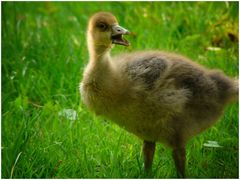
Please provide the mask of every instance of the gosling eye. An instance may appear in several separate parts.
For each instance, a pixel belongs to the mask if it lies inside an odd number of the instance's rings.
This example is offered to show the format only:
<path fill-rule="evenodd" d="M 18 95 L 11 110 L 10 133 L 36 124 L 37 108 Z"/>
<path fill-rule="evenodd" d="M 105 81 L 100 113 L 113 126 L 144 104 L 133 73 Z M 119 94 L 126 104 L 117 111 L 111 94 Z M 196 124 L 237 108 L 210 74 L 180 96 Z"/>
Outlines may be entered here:
<path fill-rule="evenodd" d="M 106 31 L 108 27 L 107 24 L 101 22 L 97 24 L 97 27 L 102 31 Z"/>

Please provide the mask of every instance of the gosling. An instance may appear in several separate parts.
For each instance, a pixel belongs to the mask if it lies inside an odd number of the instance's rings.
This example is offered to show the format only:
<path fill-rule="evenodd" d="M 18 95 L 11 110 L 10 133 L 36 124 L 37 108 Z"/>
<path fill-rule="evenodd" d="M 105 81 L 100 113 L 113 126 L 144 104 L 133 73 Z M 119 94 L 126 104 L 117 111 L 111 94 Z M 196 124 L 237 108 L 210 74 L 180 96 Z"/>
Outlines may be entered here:
<path fill-rule="evenodd" d="M 129 46 L 129 42 L 123 36 L 131 33 L 119 25 L 117 20 L 111 13 L 105 12 L 100 12 L 95 14 L 90 18 L 87 31 L 87 40 L 89 55 L 89 62 L 84 70 L 83 79 L 80 85 L 80 92 L 83 103 L 92 111 L 113 121 L 121 127 L 134 134 L 138 137 L 143 140 L 144 169 L 150 173 L 152 164 L 156 143 L 160 142 L 172 148 L 172 154 L 177 172 L 177 177 L 185 177 L 185 163 L 186 155 L 185 147 L 188 140 L 213 125 L 220 117 L 226 105 L 238 100 L 238 80 L 233 80 L 225 75 L 220 71 L 207 69 L 182 56 L 159 51 L 145 51 L 122 54 L 111 58 L 110 51 L 114 44 Z"/>

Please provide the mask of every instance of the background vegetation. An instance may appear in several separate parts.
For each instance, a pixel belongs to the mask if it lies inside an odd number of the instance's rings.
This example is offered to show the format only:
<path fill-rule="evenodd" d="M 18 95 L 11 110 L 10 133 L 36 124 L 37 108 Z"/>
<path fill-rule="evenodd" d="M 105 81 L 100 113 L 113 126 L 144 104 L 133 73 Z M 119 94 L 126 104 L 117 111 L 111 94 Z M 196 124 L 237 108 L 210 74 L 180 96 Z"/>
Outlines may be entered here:
<path fill-rule="evenodd" d="M 113 51 L 114 54 L 136 50 L 151 49 L 158 49 L 176 52 L 187 56 L 208 67 L 221 69 L 228 75 L 233 77 L 238 75 L 238 2 L 2 2 L 2 9 L 2 145 L 2 157 L 1 166 L 2 178 L 135 178 L 144 177 L 142 169 L 141 141 L 133 135 L 121 129 L 115 125 L 88 112 L 81 102 L 78 85 L 82 77 L 83 69 L 88 60 L 85 33 L 88 19 L 95 11 L 109 11 L 115 14 L 122 25 L 135 33 L 134 37 L 127 37 L 133 46 L 128 48 L 116 46 Z M 215 126 L 190 141 L 187 147 L 187 171 L 188 177 L 217 178 L 238 178 L 238 104 L 236 103 L 226 108 L 225 114 Z M 174 165 L 170 149 L 158 143 L 153 168 L 155 178 L 176 177 Z M 217 142 L 221 147 L 214 147 L 214 143 L 209 142 L 210 148 L 206 144 L 209 140 Z"/>

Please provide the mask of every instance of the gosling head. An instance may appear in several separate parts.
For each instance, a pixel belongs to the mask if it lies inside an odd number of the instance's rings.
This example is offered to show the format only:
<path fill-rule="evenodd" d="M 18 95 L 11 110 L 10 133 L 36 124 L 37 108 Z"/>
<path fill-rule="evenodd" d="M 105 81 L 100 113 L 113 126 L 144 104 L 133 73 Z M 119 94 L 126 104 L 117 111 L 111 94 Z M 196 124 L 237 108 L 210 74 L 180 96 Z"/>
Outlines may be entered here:
<path fill-rule="evenodd" d="M 89 21 L 88 28 L 88 43 L 89 49 L 99 50 L 103 51 L 111 48 L 113 44 L 117 44 L 125 46 L 129 46 L 130 44 L 128 41 L 123 38 L 123 35 L 130 34 L 128 30 L 120 26 L 119 25 L 117 20 L 111 13 L 105 12 L 98 12 L 91 17 Z"/>

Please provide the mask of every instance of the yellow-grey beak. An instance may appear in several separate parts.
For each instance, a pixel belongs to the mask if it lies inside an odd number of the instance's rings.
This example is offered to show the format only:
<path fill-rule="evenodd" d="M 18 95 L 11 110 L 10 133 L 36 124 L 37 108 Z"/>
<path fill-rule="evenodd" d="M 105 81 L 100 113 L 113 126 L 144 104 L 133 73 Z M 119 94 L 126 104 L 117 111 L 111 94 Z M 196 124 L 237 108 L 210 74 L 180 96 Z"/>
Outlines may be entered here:
<path fill-rule="evenodd" d="M 130 44 L 127 40 L 123 38 L 123 35 L 128 35 L 131 33 L 128 30 L 116 24 L 114 25 L 112 25 L 112 33 L 111 37 L 112 39 L 112 43 L 126 46 L 129 46 Z"/>

